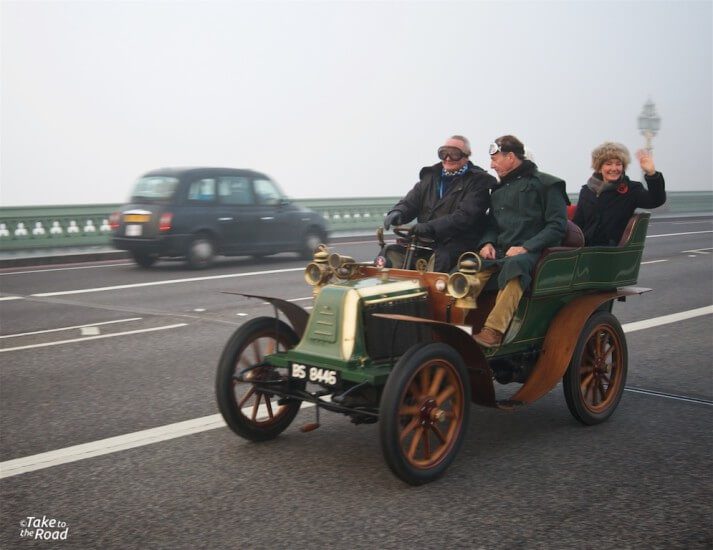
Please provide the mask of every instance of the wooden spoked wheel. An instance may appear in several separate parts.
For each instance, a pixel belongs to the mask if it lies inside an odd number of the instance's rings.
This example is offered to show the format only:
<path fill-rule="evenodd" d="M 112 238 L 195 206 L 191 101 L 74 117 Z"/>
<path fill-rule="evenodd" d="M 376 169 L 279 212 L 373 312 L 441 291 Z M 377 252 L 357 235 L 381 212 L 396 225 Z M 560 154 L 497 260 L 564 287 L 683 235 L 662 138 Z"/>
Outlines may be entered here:
<path fill-rule="evenodd" d="M 470 398 L 468 379 L 462 359 L 451 347 L 440 343 L 419 344 L 406 353 L 395 366 L 384 389 L 380 413 L 382 446 L 387 462 L 396 475 L 407 482 L 416 485 L 430 481 L 441 475 L 453 460 L 461 444 L 467 424 Z"/>
<path fill-rule="evenodd" d="M 270 383 L 286 379 L 288 370 L 264 364 L 264 360 L 267 355 L 292 348 L 299 339 L 288 325 L 272 318 L 264 317 L 252 320 L 238 329 L 226 346 L 220 361 L 216 378 L 216 393 L 220 411 L 231 429 L 241 436 L 254 441 L 260 441 L 274 438 L 290 424 L 299 410 L 301 402 L 297 400 L 279 400 L 278 396 L 269 391 Z"/>
<path fill-rule="evenodd" d="M 624 333 L 617 319 L 609 312 L 599 311 L 592 315 L 585 325 L 580 337 L 571 362 L 563 381 L 565 396 L 569 409 L 578 420 L 588 425 L 596 424 L 605 420 L 613 413 L 621 398 L 625 385 L 627 370 L 627 348 Z"/>

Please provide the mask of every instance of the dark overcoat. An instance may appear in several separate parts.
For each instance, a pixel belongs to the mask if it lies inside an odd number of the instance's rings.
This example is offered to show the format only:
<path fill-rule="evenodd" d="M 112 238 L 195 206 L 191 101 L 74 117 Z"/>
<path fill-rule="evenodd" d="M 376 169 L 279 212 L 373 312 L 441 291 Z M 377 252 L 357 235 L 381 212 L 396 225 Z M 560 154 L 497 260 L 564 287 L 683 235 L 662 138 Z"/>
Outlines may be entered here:
<path fill-rule="evenodd" d="M 564 179 L 541 172 L 531 161 L 524 161 L 520 167 L 503 178 L 501 182 L 493 188 L 491 195 L 491 209 L 488 216 L 488 226 L 477 250 L 489 242 L 496 248 L 496 261 L 484 261 L 485 266 L 497 265 L 501 268 L 497 278 L 497 288 L 503 288 L 511 278 L 520 277 L 521 287 L 525 289 L 530 285 L 532 271 L 543 249 L 561 244 L 565 234 L 567 221 L 566 208 L 568 201 Z M 506 251 L 512 246 L 521 246 L 527 249 L 527 253 L 505 258 Z"/>
<path fill-rule="evenodd" d="M 645 175 L 648 190 L 640 182 L 632 181 L 625 174 L 620 183 L 603 191 L 599 195 L 588 185 L 584 185 L 580 192 L 573 220 L 583 230 L 586 246 L 602 245 L 609 246 L 617 246 L 629 220 L 637 208 L 649 209 L 658 207 L 665 203 L 666 197 L 664 178 L 659 171 L 650 176 Z"/>
<path fill-rule="evenodd" d="M 416 218 L 419 223 L 428 223 L 437 243 L 444 244 L 454 241 L 466 243 L 466 249 L 472 249 L 482 235 L 485 228 L 486 212 L 490 205 L 489 190 L 496 182 L 494 177 L 481 168 L 469 162 L 467 171 L 461 176 L 454 178 L 444 196 L 439 198 L 439 183 L 443 167 L 442 163 L 422 168 L 419 182 L 390 210 L 401 212 L 400 223 L 407 223 Z"/>

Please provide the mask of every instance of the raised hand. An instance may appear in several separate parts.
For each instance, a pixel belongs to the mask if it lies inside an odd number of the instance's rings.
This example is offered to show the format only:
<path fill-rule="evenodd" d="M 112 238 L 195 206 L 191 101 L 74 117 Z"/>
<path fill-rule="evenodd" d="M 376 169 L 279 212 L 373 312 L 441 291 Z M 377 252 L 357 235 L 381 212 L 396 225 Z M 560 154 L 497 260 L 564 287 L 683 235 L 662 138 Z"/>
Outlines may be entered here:
<path fill-rule="evenodd" d="M 652 156 L 650 152 L 644 149 L 641 149 L 636 152 L 636 156 L 642 169 L 646 175 L 651 176 L 656 172 L 654 161 Z"/>

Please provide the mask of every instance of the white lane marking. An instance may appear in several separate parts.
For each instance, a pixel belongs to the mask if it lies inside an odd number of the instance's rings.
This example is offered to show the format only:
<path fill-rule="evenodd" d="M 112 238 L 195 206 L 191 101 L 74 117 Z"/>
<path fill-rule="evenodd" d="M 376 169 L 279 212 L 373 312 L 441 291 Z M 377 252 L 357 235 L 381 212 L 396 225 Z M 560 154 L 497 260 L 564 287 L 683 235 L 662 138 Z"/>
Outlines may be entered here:
<path fill-rule="evenodd" d="M 0 479 L 62 464 L 151 444 L 175 438 L 222 427 L 226 425 L 220 413 L 208 416 L 109 438 L 6 461 L 0 463 Z"/>
<path fill-rule="evenodd" d="M 710 253 L 709 251 L 713 250 L 713 247 L 709 248 L 704 248 L 689 250 L 685 250 L 681 252 L 683 253 L 693 253 L 706 255 Z"/>
<path fill-rule="evenodd" d="M 220 413 L 208 416 L 202 417 L 118 436 L 10 460 L 0 463 L 0 479 L 54 466 L 152 444 L 227 426 Z M 260 404 L 256 418 L 260 419 L 268 416 L 266 407 Z M 314 403 L 302 402 L 302 409 L 312 407 Z M 242 409 L 246 415 L 251 415 L 252 407 Z"/>
<path fill-rule="evenodd" d="M 19 300 L 24 299 L 24 297 L 20 296 L 3 296 L 5 297 L 0 297 L 0 301 L 4 301 Z"/>
<path fill-rule="evenodd" d="M 641 265 L 653 264 L 654 263 L 666 262 L 669 260 L 665 259 L 658 259 L 660 260 L 655 260 L 643 262 L 641 262 Z"/>
<path fill-rule="evenodd" d="M 226 426 L 220 414 L 208 416 L 114 437 L 29 456 L 10 460 L 0 463 L 0 479 L 75 461 L 151 444 Z M 652 326 L 674 322 L 671 318 L 682 315 L 685 319 L 700 315 L 713 313 L 713 306 L 702 308 L 624 325 L 625 331 L 630 332 L 650 327 L 637 326 L 650 321 L 657 321 Z M 709 404 L 705 401 L 635 388 L 626 388 L 626 390 L 644 392 L 653 396 L 684 400 L 688 402 Z M 259 409 L 258 419 L 267 416 L 262 404 Z M 314 406 L 312 403 L 302 402 L 302 408 Z"/>
<path fill-rule="evenodd" d="M 180 323 L 171 325 L 141 329 L 116 333 L 85 337 L 52 342 L 48 342 L 44 343 L 0 349 L 0 353 L 19 350 L 30 349 L 53 346 L 86 341 L 100 339 L 136 334 L 171 329 L 187 326 L 187 323 Z"/>
<path fill-rule="evenodd" d="M 685 320 L 700 316 L 713 314 L 713 305 L 663 316 L 625 324 L 622 327 L 624 332 L 628 333 Z"/>
<path fill-rule="evenodd" d="M 677 233 L 661 234 L 651 235 L 647 235 L 646 239 L 650 238 L 665 237 L 676 236 L 691 235 L 709 233 L 713 233 L 713 230 L 702 230 L 704 231 L 685 232 Z"/>
<path fill-rule="evenodd" d="M 104 268 L 122 266 L 131 265 L 133 262 L 125 262 L 108 265 L 101 265 L 81 266 L 58 268 L 41 269 L 37 270 L 22 271 L 18 271 L 6 272 L 0 273 L 0 276 L 11 275 L 26 274 L 39 273 L 70 270 L 85 269 Z"/>
<path fill-rule="evenodd" d="M 80 325 L 70 326 L 52 329 L 41 330 L 37 331 L 4 335 L 0 336 L 0 339 L 16 337 L 39 334 L 76 329 L 80 329 L 85 327 L 96 326 L 141 320 L 143 318 L 139 317 L 137 318 L 133 318 L 114 320 Z"/>
<path fill-rule="evenodd" d="M 34 297 L 46 297 L 66 295 L 118 290 L 173 284 L 233 278 L 243 277 L 300 271 L 304 271 L 304 267 L 296 268 L 281 269 L 220 275 L 167 280 L 102 287 L 63 291 L 31 294 Z"/>

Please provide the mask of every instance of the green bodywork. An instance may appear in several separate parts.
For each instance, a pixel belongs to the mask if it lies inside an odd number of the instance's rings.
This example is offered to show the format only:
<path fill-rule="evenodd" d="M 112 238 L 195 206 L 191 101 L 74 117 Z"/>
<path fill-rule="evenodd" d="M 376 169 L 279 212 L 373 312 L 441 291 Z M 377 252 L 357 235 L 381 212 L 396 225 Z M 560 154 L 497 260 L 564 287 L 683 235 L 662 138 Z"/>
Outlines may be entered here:
<path fill-rule="evenodd" d="M 307 326 L 299 344 L 291 350 L 268 356 L 267 361 L 276 366 L 287 367 L 292 362 L 321 368 L 339 370 L 342 380 L 353 383 L 367 382 L 376 386 L 384 385 L 393 365 L 388 360 L 374 361 L 368 356 L 364 333 L 363 306 L 380 302 L 394 302 L 428 294 L 429 289 L 414 270 L 412 277 L 395 277 L 385 271 L 384 276 L 340 281 L 324 286 L 317 296 Z M 546 252 L 536 269 L 532 285 L 523 297 L 500 347 L 485 353 L 487 357 L 503 356 L 536 350 L 540 348 L 552 319 L 564 305 L 584 295 L 636 284 L 649 220 L 649 214 L 642 214 L 626 246 L 612 247 L 556 248 Z"/>
<path fill-rule="evenodd" d="M 426 295 L 427 289 L 421 285 L 417 276 L 411 279 L 370 277 L 363 279 L 345 281 L 324 286 L 317 297 L 304 334 L 299 344 L 287 352 L 270 356 L 269 362 L 277 366 L 285 366 L 293 362 L 324 368 L 339 370 L 343 380 L 359 383 L 367 381 L 373 385 L 384 384 L 392 366 L 389 362 L 376 363 L 367 355 L 363 323 L 363 306 L 375 302 L 403 300 Z"/>

